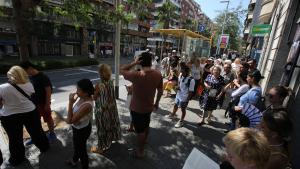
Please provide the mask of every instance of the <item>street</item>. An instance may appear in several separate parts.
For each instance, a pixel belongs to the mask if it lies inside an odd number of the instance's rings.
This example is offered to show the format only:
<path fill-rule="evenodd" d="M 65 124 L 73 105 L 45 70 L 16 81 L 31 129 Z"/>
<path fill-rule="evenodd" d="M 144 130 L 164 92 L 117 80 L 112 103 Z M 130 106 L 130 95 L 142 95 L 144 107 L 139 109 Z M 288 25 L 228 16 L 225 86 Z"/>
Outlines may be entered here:
<path fill-rule="evenodd" d="M 120 76 L 120 99 L 117 101 L 122 130 L 123 138 L 117 143 L 113 144 L 112 148 L 103 155 L 98 155 L 89 153 L 91 168 L 97 168 L 142 169 L 181 169 L 191 150 L 195 147 L 201 151 L 216 162 L 219 162 L 219 157 L 224 151 L 222 141 L 223 133 L 226 128 L 223 110 L 217 110 L 214 114 L 215 118 L 211 125 L 206 125 L 199 127 L 196 123 L 200 121 L 199 114 L 201 114 L 197 100 L 191 101 L 187 110 L 186 122 L 183 128 L 173 128 L 176 122 L 164 117 L 171 111 L 174 104 L 174 98 L 162 98 L 160 104 L 160 109 L 152 114 L 152 118 L 150 136 L 146 149 L 146 159 L 135 159 L 129 155 L 131 150 L 136 146 L 136 134 L 125 132 L 125 129 L 130 121 L 129 110 L 125 107 L 126 93 L 124 85 L 129 83 Z M 64 161 L 70 157 L 72 153 L 72 136 L 70 127 L 67 124 L 65 127 L 56 129 L 56 133 L 59 141 L 51 145 L 51 149 L 46 153 L 40 156 L 36 146 L 31 146 L 27 147 L 27 157 L 29 161 L 16 169 L 29 169 L 36 168 L 45 169 L 68 169 Z M 97 66 L 88 66 L 62 70 L 45 71 L 53 83 L 52 109 L 60 113 L 64 116 L 66 112 L 66 108 L 68 101 L 68 94 L 76 90 L 76 83 L 79 79 L 86 78 L 91 79 L 94 83 L 99 80 L 97 70 Z M 6 160 L 8 156 L 8 147 L 7 140 L 3 140 L 3 134 L 0 140 L 1 144 L 1 149 Z M 95 124 L 92 133 L 88 142 L 88 149 L 97 142 Z M 1 169 L 8 169 L 9 167 L 3 164 Z M 104 63 L 112 64 L 108 59 Z M 129 62 L 129 60 L 123 60 L 121 63 Z M 181 115 L 180 110 L 177 115 Z"/>

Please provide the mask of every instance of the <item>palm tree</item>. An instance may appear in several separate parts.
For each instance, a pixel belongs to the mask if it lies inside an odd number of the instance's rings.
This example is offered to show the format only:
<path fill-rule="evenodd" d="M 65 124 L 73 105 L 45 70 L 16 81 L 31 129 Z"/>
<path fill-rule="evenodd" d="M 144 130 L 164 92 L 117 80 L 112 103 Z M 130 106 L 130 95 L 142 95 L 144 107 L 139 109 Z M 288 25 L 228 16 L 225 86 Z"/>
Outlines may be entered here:
<path fill-rule="evenodd" d="M 165 29 L 169 29 L 171 23 L 173 19 L 177 19 L 178 17 L 176 13 L 177 8 L 170 0 L 166 0 L 166 1 L 162 6 L 158 8 L 158 13 L 159 23 L 160 21 L 163 25 L 164 30 Z M 164 45 L 167 37 L 167 35 L 163 35 L 163 41 L 161 45 L 160 61 L 162 58 L 162 54 L 164 49 Z"/>
<path fill-rule="evenodd" d="M 170 24 L 173 19 L 177 19 L 178 18 L 176 13 L 175 12 L 177 9 L 175 5 L 169 0 L 166 0 L 166 1 L 162 6 L 158 8 L 158 12 L 159 22 L 163 23 L 163 27 L 164 29 L 168 29 Z"/>
<path fill-rule="evenodd" d="M 131 12 L 135 13 L 137 15 L 137 19 L 141 21 L 146 19 L 151 15 L 151 11 L 150 6 L 152 4 L 152 0 L 129 0 L 127 1 Z"/>

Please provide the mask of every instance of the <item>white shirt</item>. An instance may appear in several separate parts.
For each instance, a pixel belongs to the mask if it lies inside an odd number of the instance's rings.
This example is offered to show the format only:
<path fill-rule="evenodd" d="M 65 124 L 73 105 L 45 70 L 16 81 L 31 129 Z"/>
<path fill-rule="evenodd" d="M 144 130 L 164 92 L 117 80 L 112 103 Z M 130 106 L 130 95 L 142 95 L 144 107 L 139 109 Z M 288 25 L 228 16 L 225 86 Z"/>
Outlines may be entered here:
<path fill-rule="evenodd" d="M 0 85 L 0 99 L 2 99 L 3 106 L 0 110 L 0 116 L 9 116 L 14 114 L 25 113 L 33 111 L 36 108 L 34 104 L 27 98 L 15 88 L 15 87 L 8 83 L 7 83 Z M 18 84 L 18 85 L 26 94 L 30 96 L 35 92 L 33 86 L 29 81 L 28 83 L 22 84 Z"/>
<path fill-rule="evenodd" d="M 179 102 L 187 102 L 188 100 L 187 101 L 189 93 L 190 92 L 194 92 L 195 80 L 190 77 L 186 77 L 180 76 L 179 79 L 179 85 L 180 89 L 177 93 L 176 98 L 177 98 L 181 101 Z M 190 80 L 191 78 L 190 83 L 188 87 L 187 84 L 189 80 L 189 78 Z"/>
<path fill-rule="evenodd" d="M 244 84 L 239 87 L 239 88 L 232 92 L 231 96 L 234 100 L 235 99 L 240 96 L 246 93 L 250 88 L 248 84 Z"/>
<path fill-rule="evenodd" d="M 81 106 L 85 104 L 90 104 L 92 106 L 92 110 L 87 114 L 80 119 L 77 123 L 72 124 L 73 127 L 77 129 L 80 129 L 85 127 L 88 126 L 92 118 L 92 115 L 94 106 L 94 102 L 92 101 L 87 101 L 85 102 L 84 102 L 80 104 L 78 104 L 78 102 L 74 105 L 73 109 L 73 113 L 76 114 L 77 114 Z"/>

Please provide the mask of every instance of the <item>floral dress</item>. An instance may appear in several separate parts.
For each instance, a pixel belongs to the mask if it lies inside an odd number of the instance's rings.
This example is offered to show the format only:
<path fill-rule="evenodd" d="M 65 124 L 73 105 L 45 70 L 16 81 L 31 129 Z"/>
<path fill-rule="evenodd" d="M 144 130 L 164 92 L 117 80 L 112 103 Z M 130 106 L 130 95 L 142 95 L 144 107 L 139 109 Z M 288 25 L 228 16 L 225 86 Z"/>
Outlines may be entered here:
<path fill-rule="evenodd" d="M 205 89 L 204 94 L 204 98 L 202 103 L 199 103 L 204 105 L 202 105 L 204 109 L 204 110 L 209 111 L 216 110 L 217 106 L 220 102 L 221 101 L 216 99 L 216 98 L 220 93 L 225 84 L 224 82 L 224 78 L 221 76 L 220 76 L 217 78 L 216 78 L 211 74 L 209 74 L 205 80 L 206 83 L 211 86 L 211 89 Z"/>
<path fill-rule="evenodd" d="M 94 114 L 95 112 L 95 119 L 97 128 L 98 142 L 98 148 L 103 149 L 110 147 L 110 146 L 113 140 L 114 141 L 119 140 L 121 137 L 121 133 L 120 124 L 117 107 L 115 96 L 113 81 L 109 80 L 110 81 L 105 81 L 98 84 L 99 89 L 99 95 L 96 100 L 95 109 Z"/>

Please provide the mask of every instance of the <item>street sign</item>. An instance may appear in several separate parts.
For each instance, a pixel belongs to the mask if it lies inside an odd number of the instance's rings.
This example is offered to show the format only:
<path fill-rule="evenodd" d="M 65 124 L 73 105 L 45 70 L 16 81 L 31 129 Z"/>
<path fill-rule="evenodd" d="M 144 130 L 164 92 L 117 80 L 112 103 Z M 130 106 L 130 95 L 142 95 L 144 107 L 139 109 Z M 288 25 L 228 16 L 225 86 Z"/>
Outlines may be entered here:
<path fill-rule="evenodd" d="M 199 33 L 200 32 L 204 32 L 205 30 L 205 26 L 201 24 L 200 24 L 198 28 Z"/>
<path fill-rule="evenodd" d="M 260 37 L 266 36 L 265 35 L 270 33 L 271 31 L 272 25 L 266 24 L 261 24 L 257 25 L 253 25 L 251 32 L 252 37 L 253 36 Z"/>

